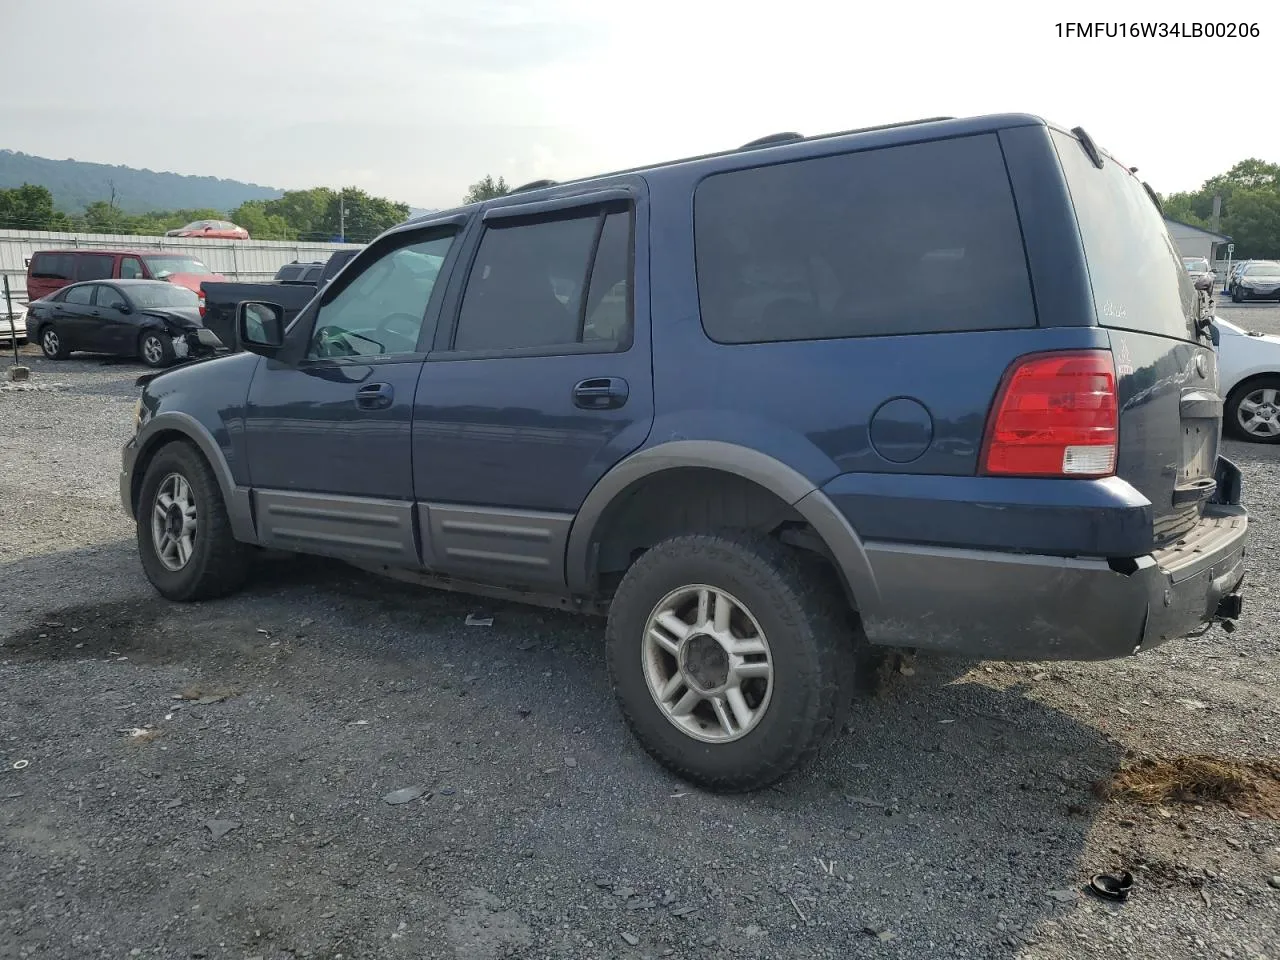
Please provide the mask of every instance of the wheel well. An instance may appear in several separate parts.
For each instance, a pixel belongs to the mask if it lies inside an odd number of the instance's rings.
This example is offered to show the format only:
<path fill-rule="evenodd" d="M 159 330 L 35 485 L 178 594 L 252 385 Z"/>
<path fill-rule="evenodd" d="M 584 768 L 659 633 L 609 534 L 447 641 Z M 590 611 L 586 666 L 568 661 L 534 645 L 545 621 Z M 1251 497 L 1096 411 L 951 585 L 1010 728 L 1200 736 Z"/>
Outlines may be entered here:
<path fill-rule="evenodd" d="M 1228 401 L 1239 396 L 1249 388 L 1261 381 L 1271 380 L 1274 381 L 1280 381 L 1280 371 L 1274 371 L 1272 372 L 1265 372 L 1252 375 L 1238 382 L 1228 393 Z"/>
<path fill-rule="evenodd" d="M 825 542 L 790 504 L 763 486 L 741 476 L 707 468 L 676 468 L 656 473 L 635 482 L 616 497 L 598 521 L 592 540 L 593 566 L 599 588 L 609 594 L 634 561 L 657 542 L 684 534 L 729 528 L 752 530 L 774 536 L 791 546 L 802 549 L 822 557 L 838 575 L 852 606 L 852 595 Z"/>
<path fill-rule="evenodd" d="M 131 476 L 130 487 L 131 504 L 136 517 L 139 503 L 139 496 L 143 479 L 151 462 L 160 451 L 171 442 L 181 442 L 193 449 L 198 455 L 207 460 L 198 446 L 186 434 L 179 430 L 164 430 L 156 433 L 139 453 L 135 461 Z"/>

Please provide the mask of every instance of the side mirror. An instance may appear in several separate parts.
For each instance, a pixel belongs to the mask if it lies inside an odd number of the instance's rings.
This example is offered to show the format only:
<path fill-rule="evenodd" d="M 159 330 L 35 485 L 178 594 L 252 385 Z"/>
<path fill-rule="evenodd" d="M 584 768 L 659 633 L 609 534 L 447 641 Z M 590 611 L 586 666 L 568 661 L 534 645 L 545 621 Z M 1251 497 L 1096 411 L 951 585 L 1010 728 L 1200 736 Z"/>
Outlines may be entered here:
<path fill-rule="evenodd" d="M 111 305 L 111 309 L 115 310 L 123 314 L 131 314 L 131 308 L 125 301 L 117 301 Z"/>
<path fill-rule="evenodd" d="M 237 305 L 237 332 L 239 340 L 246 350 L 265 356 L 272 356 L 284 344 L 285 312 L 282 306 L 270 303 L 247 301 Z"/>

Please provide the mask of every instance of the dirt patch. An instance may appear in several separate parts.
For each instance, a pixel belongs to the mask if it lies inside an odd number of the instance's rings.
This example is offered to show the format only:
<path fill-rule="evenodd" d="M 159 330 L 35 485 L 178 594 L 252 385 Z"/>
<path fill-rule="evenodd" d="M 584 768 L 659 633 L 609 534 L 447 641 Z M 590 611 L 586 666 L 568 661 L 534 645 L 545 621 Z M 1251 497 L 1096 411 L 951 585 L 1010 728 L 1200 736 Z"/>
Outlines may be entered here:
<path fill-rule="evenodd" d="M 1235 760 L 1205 755 L 1172 758 L 1145 758 L 1120 771 L 1109 781 L 1100 786 L 1099 792 L 1104 799 L 1127 801 L 1148 805 L 1171 803 L 1220 805 L 1246 814 L 1280 820 L 1280 760 Z"/>

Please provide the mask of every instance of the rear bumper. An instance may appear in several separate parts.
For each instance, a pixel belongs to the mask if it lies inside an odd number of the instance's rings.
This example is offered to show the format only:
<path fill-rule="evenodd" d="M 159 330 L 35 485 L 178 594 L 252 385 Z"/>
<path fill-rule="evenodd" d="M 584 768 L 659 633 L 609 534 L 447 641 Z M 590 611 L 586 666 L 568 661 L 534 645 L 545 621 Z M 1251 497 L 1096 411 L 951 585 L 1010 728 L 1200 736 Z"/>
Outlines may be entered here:
<path fill-rule="evenodd" d="M 868 541 L 864 545 L 878 595 L 860 611 L 867 636 L 873 643 L 932 650 L 985 659 L 1024 660 L 1101 660 L 1131 655 L 1195 631 L 1216 618 L 1222 599 L 1237 592 L 1243 580 L 1248 526 L 1247 512 L 1238 503 L 1238 470 L 1222 460 L 1223 478 L 1235 480 L 1218 488 L 1235 504 L 1210 504 L 1198 526 L 1170 547 L 1136 558 L 1065 557 Z"/>

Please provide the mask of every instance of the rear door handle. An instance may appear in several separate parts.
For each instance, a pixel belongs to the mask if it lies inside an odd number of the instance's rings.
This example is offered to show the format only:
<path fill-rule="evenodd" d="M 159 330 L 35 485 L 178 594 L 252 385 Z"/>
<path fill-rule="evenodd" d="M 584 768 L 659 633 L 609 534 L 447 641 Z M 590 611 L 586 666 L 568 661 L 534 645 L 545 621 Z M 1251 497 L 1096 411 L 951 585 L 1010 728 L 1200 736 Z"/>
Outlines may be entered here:
<path fill-rule="evenodd" d="M 614 377 L 588 379 L 578 382 L 573 391 L 573 401 L 580 409 L 594 410 L 618 409 L 625 404 L 629 396 L 629 387 L 625 379 Z"/>
<path fill-rule="evenodd" d="M 390 383 L 374 383 L 362 386 L 356 391 L 355 403 L 358 408 L 368 410 L 378 410 L 390 408 L 394 398 L 394 389 Z"/>

